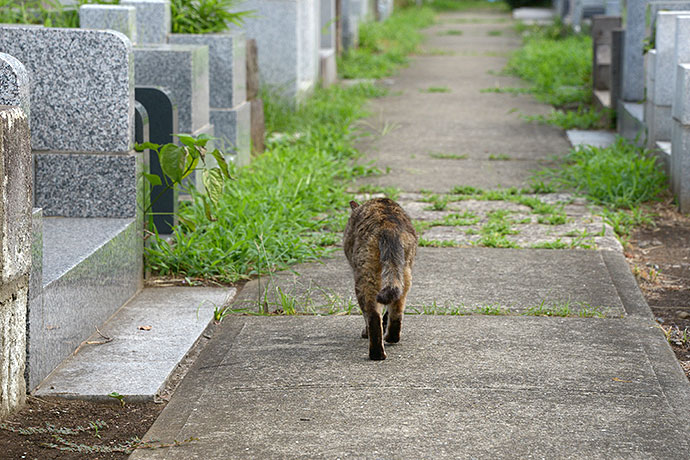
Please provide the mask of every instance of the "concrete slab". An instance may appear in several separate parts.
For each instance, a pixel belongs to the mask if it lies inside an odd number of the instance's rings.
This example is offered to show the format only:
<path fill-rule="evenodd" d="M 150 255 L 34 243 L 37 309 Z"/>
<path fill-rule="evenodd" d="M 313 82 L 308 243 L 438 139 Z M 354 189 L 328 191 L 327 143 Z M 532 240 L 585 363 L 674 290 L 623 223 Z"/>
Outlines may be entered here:
<path fill-rule="evenodd" d="M 609 320 L 508 317 L 406 317 L 400 344 L 388 347 L 389 358 L 381 363 L 367 360 L 365 340 L 359 338 L 360 317 L 232 317 L 223 326 L 179 388 L 188 397 L 173 399 L 145 437 L 168 442 L 195 437 L 200 439 L 177 448 L 135 451 L 131 459 L 318 458 L 657 458 L 681 459 L 690 448 L 687 425 L 680 422 L 690 408 L 689 387 L 661 332 L 651 320 Z"/>
<path fill-rule="evenodd" d="M 608 317 L 622 317 L 626 311 L 626 306 L 621 300 L 616 286 L 632 276 L 629 271 L 612 277 L 606 262 L 607 258 L 623 258 L 621 254 L 608 251 L 568 250 L 532 250 L 477 248 L 419 248 L 413 271 L 412 287 L 408 296 L 408 313 L 428 311 L 437 314 L 450 313 L 459 309 L 467 311 L 485 307 L 500 307 L 507 312 L 522 313 L 543 303 L 545 307 L 569 306 L 575 315 L 584 308 L 597 308 Z M 283 272 L 247 283 L 233 304 L 233 308 L 259 311 L 262 305 L 268 305 L 269 311 L 281 309 L 287 300 L 281 300 L 281 294 L 300 312 L 324 314 L 342 312 L 359 313 L 354 291 L 354 281 L 348 264 L 343 254 L 339 252 L 319 263 L 304 264 L 294 267 L 292 272 Z"/>
<path fill-rule="evenodd" d="M 131 301 L 119 310 L 100 330 L 102 334 L 94 334 L 41 383 L 35 394 L 41 396 L 56 396 L 81 399 L 108 400 L 110 392 L 116 392 L 126 397 L 127 401 L 145 401 L 154 399 L 178 364 L 190 350 L 213 318 L 214 309 L 231 301 L 236 291 L 234 288 L 194 288 L 173 287 L 169 288 L 146 288 Z M 103 336 L 113 339 L 108 343 Z"/>
<path fill-rule="evenodd" d="M 393 78 L 389 96 L 372 102 L 369 117 L 360 124 L 373 135 L 359 143 L 359 149 L 368 152 L 367 160 L 374 160 L 382 170 L 391 169 L 388 175 L 368 179 L 362 182 L 385 186 L 394 185 L 406 191 L 414 191 L 424 188 L 439 192 L 446 192 L 455 185 L 470 185 L 486 188 L 501 186 L 527 186 L 533 173 L 569 151 L 570 145 L 562 130 L 552 126 L 527 122 L 519 115 L 547 115 L 552 108 L 536 101 L 532 96 L 490 92 L 491 88 L 526 87 L 525 81 L 500 74 L 508 60 L 507 50 L 519 47 L 521 40 L 511 29 L 502 29 L 502 35 L 495 37 L 488 34 L 504 24 L 486 23 L 452 24 L 447 21 L 429 28 L 425 33 L 428 38 L 423 47 L 428 50 L 439 50 L 438 55 L 419 56 L 412 59 L 409 67 Z M 430 152 L 465 156 L 467 160 L 441 160 L 430 158 Z M 452 29 L 463 30 L 463 35 L 446 35 Z M 495 156 L 505 157 L 510 161 L 490 161 Z M 474 19 L 490 19 L 492 15 L 485 15 Z"/>
<path fill-rule="evenodd" d="M 566 133 L 571 144 L 575 148 L 582 146 L 608 147 L 614 143 L 616 139 L 616 133 L 605 131 L 583 130 L 568 130 Z"/>

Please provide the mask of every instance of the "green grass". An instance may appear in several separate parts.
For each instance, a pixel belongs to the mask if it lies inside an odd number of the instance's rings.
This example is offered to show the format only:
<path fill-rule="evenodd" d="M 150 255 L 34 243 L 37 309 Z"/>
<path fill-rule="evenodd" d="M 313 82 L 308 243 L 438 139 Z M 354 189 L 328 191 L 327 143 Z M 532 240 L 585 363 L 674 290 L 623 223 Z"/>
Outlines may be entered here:
<path fill-rule="evenodd" d="M 613 118 L 610 111 L 600 111 L 593 107 L 585 107 L 581 106 L 574 110 L 553 110 L 547 115 L 537 115 L 533 116 L 527 115 L 522 115 L 522 118 L 530 122 L 537 122 L 557 126 L 565 130 L 574 129 L 597 129 L 603 126 L 607 120 L 612 120 Z"/>
<path fill-rule="evenodd" d="M 491 154 L 487 157 L 489 161 L 507 161 L 512 160 L 510 156 L 506 154 Z"/>
<path fill-rule="evenodd" d="M 431 158 L 438 159 L 445 159 L 464 160 L 469 158 L 470 157 L 466 154 L 453 154 L 438 152 L 430 152 L 429 155 Z"/>
<path fill-rule="evenodd" d="M 384 187 L 369 184 L 358 187 L 357 193 L 362 194 L 382 194 L 388 198 L 393 200 L 397 200 L 399 196 L 402 191 L 400 188 L 389 186 Z"/>
<path fill-rule="evenodd" d="M 503 31 L 501 30 L 491 30 L 487 32 L 488 37 L 489 36 L 499 36 L 503 35 Z"/>
<path fill-rule="evenodd" d="M 571 188 L 583 194 L 593 202 L 613 208 L 633 209 L 640 204 L 657 198 L 666 188 L 666 176 L 657 166 L 653 157 L 648 152 L 619 137 L 613 145 L 603 148 L 588 146 L 571 150 L 562 166 L 547 173 L 555 183 L 565 188 Z"/>
<path fill-rule="evenodd" d="M 419 91 L 422 91 L 420 92 L 433 93 L 448 93 L 452 91 L 447 87 L 442 87 L 432 86 L 427 88 Z"/>
<path fill-rule="evenodd" d="M 372 21 L 361 24 L 359 32 L 359 47 L 351 49 L 338 61 L 338 70 L 342 78 L 379 78 L 390 76 L 399 66 L 407 64 L 408 60 L 407 56 L 416 51 L 423 40 L 423 36 L 418 30 L 433 24 L 435 15 L 433 10 L 427 7 L 413 8 L 398 10 L 387 20 L 383 22 Z"/>
<path fill-rule="evenodd" d="M 435 10 L 440 12 L 475 11 L 483 11 L 507 12 L 511 10 L 506 3 L 501 1 L 494 2 L 490 2 L 486 0 L 433 0 L 426 3 L 426 4 Z"/>
<path fill-rule="evenodd" d="M 462 30 L 454 29 L 450 29 L 438 33 L 438 35 L 444 36 L 459 36 L 463 34 L 463 32 Z"/>

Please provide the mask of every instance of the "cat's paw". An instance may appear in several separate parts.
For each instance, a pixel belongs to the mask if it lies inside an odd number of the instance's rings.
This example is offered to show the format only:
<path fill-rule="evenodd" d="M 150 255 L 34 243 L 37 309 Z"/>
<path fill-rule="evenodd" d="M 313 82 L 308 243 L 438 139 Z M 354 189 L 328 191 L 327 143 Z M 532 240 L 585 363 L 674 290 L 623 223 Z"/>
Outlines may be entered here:
<path fill-rule="evenodd" d="M 370 349 L 369 352 L 369 356 L 370 360 L 384 360 L 388 357 L 387 356 L 383 348 L 379 349 Z"/>
<path fill-rule="evenodd" d="M 398 343 L 400 340 L 400 334 L 395 335 L 393 334 L 387 334 L 384 336 L 384 340 L 388 343 Z"/>

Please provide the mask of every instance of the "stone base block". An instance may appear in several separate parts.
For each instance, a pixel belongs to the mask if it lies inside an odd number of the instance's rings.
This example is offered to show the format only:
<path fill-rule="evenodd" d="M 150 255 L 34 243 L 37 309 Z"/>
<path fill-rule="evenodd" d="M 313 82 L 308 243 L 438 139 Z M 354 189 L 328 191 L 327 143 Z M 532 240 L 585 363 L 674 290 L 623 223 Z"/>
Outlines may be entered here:
<path fill-rule="evenodd" d="M 227 155 L 239 166 L 244 166 L 250 163 L 250 153 L 251 111 L 250 103 L 245 101 L 241 104 L 231 109 L 210 108 L 211 120 L 214 126 L 215 136 L 221 140 L 221 146 L 225 143 L 225 152 L 229 154 L 234 149 L 235 153 L 233 156 Z"/>
<path fill-rule="evenodd" d="M 645 125 L 647 126 L 647 148 L 654 148 L 657 141 L 670 141 L 672 134 L 672 127 L 671 106 L 651 105 L 645 113 Z M 648 120 L 646 116 L 651 115 Z"/>
<path fill-rule="evenodd" d="M 658 141 L 654 147 L 651 151 L 657 161 L 657 163 L 663 170 L 666 175 L 670 178 L 671 156 L 671 142 Z"/>
<path fill-rule="evenodd" d="M 326 88 L 337 82 L 337 67 L 335 51 L 334 49 L 321 49 L 319 54 L 320 60 L 320 78 L 322 87 Z"/>
<path fill-rule="evenodd" d="M 136 215 L 137 207 L 137 191 L 139 154 L 110 155 L 102 154 L 63 154 L 35 152 L 35 206 L 43 208 L 44 216 L 83 217 L 132 217 Z"/>
<path fill-rule="evenodd" d="M 76 218 L 43 218 L 43 289 L 40 295 L 32 295 L 28 316 L 28 376 L 29 388 L 33 389 L 63 360 L 72 354 L 76 348 L 94 332 L 94 327 L 102 324 L 119 308 L 139 290 L 142 277 L 142 240 L 134 219 Z"/>
<path fill-rule="evenodd" d="M 618 105 L 618 131 L 620 135 L 640 146 L 644 146 L 646 141 L 646 128 L 644 122 L 643 105 L 638 103 L 620 102 Z"/>

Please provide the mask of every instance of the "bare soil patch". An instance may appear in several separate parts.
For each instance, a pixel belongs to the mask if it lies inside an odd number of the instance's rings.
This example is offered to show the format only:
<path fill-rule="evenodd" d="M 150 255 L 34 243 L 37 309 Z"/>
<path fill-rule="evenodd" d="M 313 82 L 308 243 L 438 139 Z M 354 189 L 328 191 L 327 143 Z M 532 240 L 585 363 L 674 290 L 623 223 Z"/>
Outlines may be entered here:
<path fill-rule="evenodd" d="M 656 320 L 664 331 L 675 354 L 687 376 L 690 380 L 690 218 L 679 213 L 671 201 L 667 200 L 654 206 L 652 210 L 656 215 L 654 225 L 639 229 L 632 234 L 625 254 L 642 292 L 651 308 Z"/>
<path fill-rule="evenodd" d="M 29 396 L 24 408 L 13 416 L 0 422 L 0 457 L 13 460 L 18 459 L 42 460 L 57 459 L 89 459 L 93 460 L 124 459 L 129 455 L 126 451 L 114 452 L 101 452 L 106 450 L 130 447 L 144 435 L 164 408 L 164 404 L 150 403 L 136 404 L 126 403 L 123 407 L 116 399 L 111 403 L 102 403 L 74 400 L 37 398 Z M 43 431 L 42 433 L 22 434 L 19 430 L 33 429 Z M 65 433 L 63 429 L 78 430 L 77 426 L 88 429 L 71 434 Z"/>

